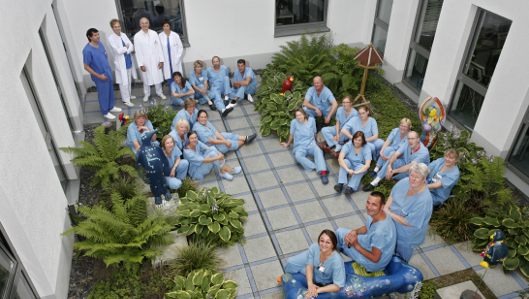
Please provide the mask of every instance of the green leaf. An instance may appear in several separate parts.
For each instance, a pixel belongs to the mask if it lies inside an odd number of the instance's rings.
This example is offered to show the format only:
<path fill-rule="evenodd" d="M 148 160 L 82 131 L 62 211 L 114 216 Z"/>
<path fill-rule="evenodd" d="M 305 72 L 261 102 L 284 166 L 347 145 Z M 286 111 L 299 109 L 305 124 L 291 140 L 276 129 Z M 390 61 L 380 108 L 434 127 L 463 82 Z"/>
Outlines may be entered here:
<path fill-rule="evenodd" d="M 476 225 L 480 225 L 480 226 L 484 224 L 483 219 L 484 218 L 478 217 L 474 217 L 470 219 L 470 222 Z"/>
<path fill-rule="evenodd" d="M 221 299 L 227 299 L 229 298 L 231 293 L 230 291 L 225 289 L 221 289 L 221 291 L 220 289 L 218 293 L 217 291 L 216 298 Z"/>
<path fill-rule="evenodd" d="M 186 197 L 191 200 L 196 201 L 198 199 L 198 195 L 195 191 L 191 190 L 188 190 L 186 194 Z"/>
<path fill-rule="evenodd" d="M 221 288 L 221 284 L 212 284 L 214 285 L 210 287 L 207 293 L 213 298 L 215 298 L 217 293 L 220 289 Z"/>
<path fill-rule="evenodd" d="M 272 117 L 271 116 L 268 116 L 264 117 L 261 121 L 261 122 L 266 123 L 270 123 L 272 121 Z"/>
<path fill-rule="evenodd" d="M 520 255 L 518 258 L 519 260 L 519 264 L 520 270 L 526 278 L 529 277 L 529 262 L 527 260 L 521 259 Z"/>
<path fill-rule="evenodd" d="M 186 291 L 193 291 L 195 288 L 194 283 L 193 285 L 191 278 L 190 280 L 189 278 L 185 280 L 185 287 Z"/>
<path fill-rule="evenodd" d="M 235 212 L 231 211 L 228 215 L 228 217 L 237 219 L 239 218 L 239 214 Z"/>
<path fill-rule="evenodd" d="M 515 241 L 520 245 L 526 245 L 527 243 L 527 238 L 523 235 L 519 235 L 515 237 Z"/>
<path fill-rule="evenodd" d="M 203 212 L 200 210 L 194 210 L 190 213 L 190 217 L 196 217 L 200 216 Z"/>
<path fill-rule="evenodd" d="M 503 266 L 506 270 L 514 270 L 518 267 L 519 263 L 519 262 L 518 258 L 514 257 L 516 258 L 508 258 L 504 261 Z"/>
<path fill-rule="evenodd" d="M 528 254 L 529 252 L 529 248 L 526 246 L 519 246 L 518 248 L 518 252 L 519 254 L 524 256 Z"/>
<path fill-rule="evenodd" d="M 179 291 L 167 293 L 164 295 L 168 298 L 186 299 L 191 299 L 191 295 L 187 292 L 182 290 Z"/>
<path fill-rule="evenodd" d="M 228 221 L 237 229 L 242 229 L 242 225 L 240 221 L 236 219 L 233 219 L 233 218 Z"/>
<path fill-rule="evenodd" d="M 474 232 L 474 236 L 479 239 L 488 239 L 490 238 L 490 234 L 488 229 L 484 228 L 480 228 Z"/>
<path fill-rule="evenodd" d="M 498 219 L 490 217 L 486 217 L 484 218 L 483 219 L 484 223 L 489 224 L 487 225 L 491 225 L 495 227 L 499 227 L 500 225 L 499 221 L 498 220 Z"/>
<path fill-rule="evenodd" d="M 229 241 L 231 238 L 231 230 L 227 227 L 225 226 L 221 228 L 219 235 L 221 239 L 225 242 L 229 242 Z"/>
<path fill-rule="evenodd" d="M 193 278 L 193 284 L 197 286 L 201 286 L 202 285 L 202 281 L 204 276 L 204 271 L 202 268 L 201 270 L 197 272 Z"/>
<path fill-rule="evenodd" d="M 222 221 L 226 218 L 225 214 L 216 214 L 212 216 L 214 217 L 213 218 L 217 221 Z"/>
<path fill-rule="evenodd" d="M 206 216 L 207 215 L 201 215 L 198 220 L 201 225 L 206 225 L 206 226 L 212 223 L 212 219 L 211 218 Z"/>
<path fill-rule="evenodd" d="M 224 281 L 224 274 L 222 273 L 217 273 L 213 275 L 212 275 L 211 279 L 211 283 L 214 285 L 222 285 L 222 284 Z"/>
<path fill-rule="evenodd" d="M 516 256 L 517 252 L 517 251 L 518 250 L 514 249 L 509 248 L 508 251 L 507 258 L 514 258 Z"/>
<path fill-rule="evenodd" d="M 177 285 L 182 289 L 186 288 L 185 287 L 185 281 L 186 279 L 182 276 L 178 275 L 174 277 L 174 281 L 176 285 Z"/>
<path fill-rule="evenodd" d="M 220 226 L 219 222 L 216 221 L 211 223 L 208 226 L 208 230 L 215 234 L 219 232 L 220 228 Z"/>
<path fill-rule="evenodd" d="M 199 210 L 204 213 L 210 212 L 211 210 L 210 205 L 206 204 L 202 204 L 201 206 L 200 204 Z"/>
<path fill-rule="evenodd" d="M 238 288 L 238 284 L 235 281 L 231 280 L 227 280 L 223 283 L 222 288 L 227 289 Z"/>
<path fill-rule="evenodd" d="M 518 228 L 518 224 L 512 219 L 510 218 L 505 218 L 504 220 L 503 218 L 502 224 L 508 228 Z"/>
<path fill-rule="evenodd" d="M 261 128 L 261 135 L 264 137 L 269 135 L 271 130 L 270 131 L 270 127 L 266 127 L 264 126 L 262 127 Z"/>
<path fill-rule="evenodd" d="M 180 227 L 177 231 L 178 234 L 186 234 L 191 228 L 192 227 L 185 225 L 187 226 L 184 226 Z"/>
<path fill-rule="evenodd" d="M 515 220 L 520 220 L 522 216 L 520 211 L 519 207 L 515 206 L 511 209 L 510 214 L 510 218 L 511 218 Z"/>

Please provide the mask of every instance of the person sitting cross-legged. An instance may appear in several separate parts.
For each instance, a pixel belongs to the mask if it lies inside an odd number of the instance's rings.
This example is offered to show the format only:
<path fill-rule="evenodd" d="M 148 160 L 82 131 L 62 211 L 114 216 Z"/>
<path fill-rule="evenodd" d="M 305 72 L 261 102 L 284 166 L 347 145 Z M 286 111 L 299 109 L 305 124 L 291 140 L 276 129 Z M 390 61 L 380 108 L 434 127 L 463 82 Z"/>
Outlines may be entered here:
<path fill-rule="evenodd" d="M 352 107 L 352 100 L 350 96 L 345 96 L 342 100 L 343 107 L 338 108 L 335 118 L 336 120 L 336 125 L 322 128 L 321 132 L 325 139 L 329 148 L 335 147 L 334 152 L 339 152 L 344 144 L 346 139 L 345 135 L 340 133 L 345 125 L 350 119 L 359 115 L 357 110 Z"/>
<path fill-rule="evenodd" d="M 445 152 L 445 156 L 434 161 L 428 166 L 429 170 L 428 169 L 429 174 L 426 183 L 429 190 L 432 196 L 434 206 L 442 206 L 443 204 L 449 197 L 452 189 L 457 183 L 460 176 L 460 172 L 457 163 L 459 160 L 459 152 L 455 149 L 449 149 Z"/>
<path fill-rule="evenodd" d="M 338 160 L 340 167 L 338 184 L 333 187 L 338 192 L 342 192 L 343 188 L 347 183 L 347 176 L 350 175 L 351 177 L 344 194 L 350 194 L 356 191 L 363 176 L 365 175 L 371 164 L 371 150 L 367 144 L 366 140 L 362 131 L 358 131 L 353 136 L 352 142 L 349 142 L 344 145 L 340 153 Z"/>
<path fill-rule="evenodd" d="M 231 100 L 229 104 L 225 107 L 228 109 L 236 106 L 238 100 L 241 101 L 244 97 L 246 95 L 249 102 L 254 102 L 252 95 L 256 93 L 257 86 L 255 74 L 251 68 L 246 66 L 246 61 L 243 59 L 239 59 L 237 62 L 237 70 L 234 74 L 234 81 L 229 96 Z"/>

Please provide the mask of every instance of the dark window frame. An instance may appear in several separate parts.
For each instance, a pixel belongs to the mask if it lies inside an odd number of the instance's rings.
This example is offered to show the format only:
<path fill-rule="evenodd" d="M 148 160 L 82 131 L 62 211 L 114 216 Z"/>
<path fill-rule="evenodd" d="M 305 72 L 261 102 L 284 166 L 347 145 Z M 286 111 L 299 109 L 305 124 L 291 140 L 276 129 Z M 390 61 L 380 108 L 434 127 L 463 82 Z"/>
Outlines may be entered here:
<path fill-rule="evenodd" d="M 327 26 L 328 14 L 328 10 L 329 0 L 323 0 L 324 4 L 323 21 L 319 22 L 312 22 L 299 24 L 283 25 L 277 25 L 277 0 L 274 6 L 274 37 L 282 37 L 287 36 L 300 35 L 309 32 L 309 33 L 320 32 L 327 32 L 331 31 Z"/>

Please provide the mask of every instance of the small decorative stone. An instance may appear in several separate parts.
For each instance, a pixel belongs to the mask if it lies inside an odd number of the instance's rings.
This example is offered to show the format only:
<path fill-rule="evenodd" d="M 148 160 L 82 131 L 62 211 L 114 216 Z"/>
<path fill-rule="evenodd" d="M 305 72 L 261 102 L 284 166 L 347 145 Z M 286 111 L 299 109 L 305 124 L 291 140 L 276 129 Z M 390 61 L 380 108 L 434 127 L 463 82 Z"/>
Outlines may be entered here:
<path fill-rule="evenodd" d="M 482 297 L 480 295 L 473 291 L 467 289 L 461 294 L 460 299 L 482 299 Z"/>

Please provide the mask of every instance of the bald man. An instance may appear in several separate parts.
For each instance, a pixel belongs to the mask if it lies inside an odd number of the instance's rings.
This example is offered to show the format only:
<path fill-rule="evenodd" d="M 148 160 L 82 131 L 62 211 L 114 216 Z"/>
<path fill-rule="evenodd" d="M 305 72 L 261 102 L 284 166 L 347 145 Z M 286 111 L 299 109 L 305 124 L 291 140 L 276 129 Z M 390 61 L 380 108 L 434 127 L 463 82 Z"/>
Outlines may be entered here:
<path fill-rule="evenodd" d="M 332 93 L 330 89 L 324 86 L 321 76 L 316 76 L 313 80 L 313 87 L 309 88 L 305 96 L 303 108 L 309 116 L 315 117 L 325 117 L 324 123 L 328 124 L 333 116 L 336 112 L 338 108 L 338 104 Z"/>

